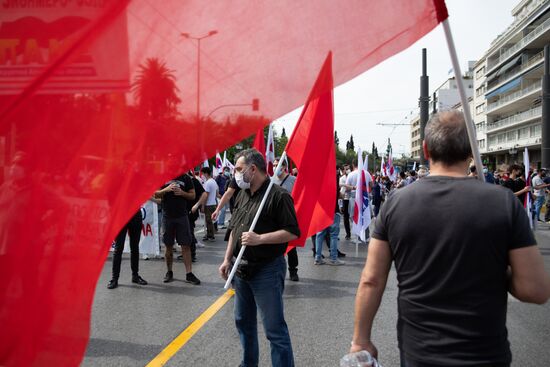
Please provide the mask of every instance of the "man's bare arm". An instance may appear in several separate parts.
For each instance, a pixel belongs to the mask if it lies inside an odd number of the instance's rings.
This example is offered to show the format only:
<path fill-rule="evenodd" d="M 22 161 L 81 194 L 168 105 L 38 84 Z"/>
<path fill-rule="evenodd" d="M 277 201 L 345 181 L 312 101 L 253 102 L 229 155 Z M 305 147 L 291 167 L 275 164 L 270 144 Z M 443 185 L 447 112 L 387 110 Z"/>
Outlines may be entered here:
<path fill-rule="evenodd" d="M 521 301 L 530 303 L 543 304 L 547 302 L 550 297 L 550 277 L 544 268 L 544 262 L 537 246 L 530 246 L 509 251 L 510 271 L 510 283 L 509 290 L 512 295 Z"/>
<path fill-rule="evenodd" d="M 371 340 L 371 333 L 373 321 L 379 307 L 387 281 L 388 274 L 390 270 L 392 258 L 389 243 L 373 238 L 369 244 L 367 260 L 363 270 L 357 292 L 355 304 L 355 314 L 354 333 L 350 352 L 354 352 L 366 350 L 376 357 L 378 352 Z"/>

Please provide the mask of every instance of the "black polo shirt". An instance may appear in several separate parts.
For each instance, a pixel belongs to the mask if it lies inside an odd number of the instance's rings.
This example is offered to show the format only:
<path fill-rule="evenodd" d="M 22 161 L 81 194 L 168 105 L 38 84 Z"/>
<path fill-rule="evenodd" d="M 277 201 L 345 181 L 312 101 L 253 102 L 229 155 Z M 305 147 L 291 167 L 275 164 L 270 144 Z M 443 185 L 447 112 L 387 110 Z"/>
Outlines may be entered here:
<path fill-rule="evenodd" d="M 286 190 L 277 185 L 273 185 L 255 228 L 254 232 L 260 234 L 268 233 L 283 229 L 299 237 L 300 233 L 295 211 L 293 199 Z M 266 179 L 260 188 L 253 195 L 249 189 L 240 191 L 236 198 L 236 208 L 232 216 L 230 227 L 235 245 L 234 250 L 234 256 L 237 256 L 241 247 L 241 234 L 248 231 L 269 184 L 269 179 Z M 268 261 L 284 254 L 288 244 L 282 243 L 280 244 L 269 244 L 254 246 L 247 246 L 242 258 L 250 261 Z"/>

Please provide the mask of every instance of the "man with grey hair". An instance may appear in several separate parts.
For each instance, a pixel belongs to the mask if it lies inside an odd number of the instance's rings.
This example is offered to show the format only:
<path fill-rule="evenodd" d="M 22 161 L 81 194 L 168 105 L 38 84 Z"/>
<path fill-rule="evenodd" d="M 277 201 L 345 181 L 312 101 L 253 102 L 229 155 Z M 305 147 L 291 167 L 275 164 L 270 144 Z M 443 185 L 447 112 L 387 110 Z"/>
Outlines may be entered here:
<path fill-rule="evenodd" d="M 371 338 L 372 325 L 385 288 L 392 261 L 395 261 L 398 285 L 398 317 L 397 330 L 402 366 L 510 366 L 511 356 L 506 325 L 507 293 L 524 302 L 543 304 L 550 298 L 550 278 L 547 274 L 525 211 L 511 191 L 495 185 L 487 185 L 477 179 L 466 175 L 471 156 L 469 141 L 463 115 L 457 111 L 447 111 L 434 115 L 426 126 L 423 147 L 425 157 L 430 160 L 430 175 L 415 184 L 396 191 L 386 202 L 377 218 L 368 251 L 367 259 L 358 288 L 355 307 L 355 324 L 351 352 L 366 350 L 376 357 L 378 352 Z M 403 220 L 402 212 L 421 220 Z"/>
<path fill-rule="evenodd" d="M 219 269 L 220 275 L 226 280 L 230 271 L 233 256 L 237 256 L 242 246 L 247 246 L 233 282 L 235 293 L 235 320 L 243 351 L 241 366 L 258 366 L 259 352 L 257 329 L 257 308 L 259 308 L 266 336 L 271 346 L 272 366 L 294 366 L 293 352 L 287 325 L 284 318 L 283 303 L 283 295 L 286 266 L 284 256 L 288 243 L 300 236 L 299 228 L 292 198 L 288 192 L 278 185 L 273 185 L 258 220 L 254 231 L 250 231 L 250 226 L 270 183 L 270 179 L 266 172 L 265 158 L 256 149 L 248 149 L 238 154 L 235 166 L 235 179 L 241 190 L 236 198 L 236 208 L 231 219 L 229 228 L 231 232 L 224 260 Z"/>

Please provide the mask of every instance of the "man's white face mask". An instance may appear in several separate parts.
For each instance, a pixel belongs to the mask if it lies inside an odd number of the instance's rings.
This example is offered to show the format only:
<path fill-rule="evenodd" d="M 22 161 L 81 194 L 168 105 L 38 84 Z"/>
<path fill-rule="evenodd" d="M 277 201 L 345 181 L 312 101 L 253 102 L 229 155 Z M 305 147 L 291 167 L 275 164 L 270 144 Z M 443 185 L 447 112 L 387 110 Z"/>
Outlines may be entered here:
<path fill-rule="evenodd" d="M 252 178 L 247 179 L 245 178 L 245 174 L 248 170 L 251 167 L 247 168 L 241 172 L 235 172 L 235 179 L 239 188 L 244 189 L 249 189 Z"/>

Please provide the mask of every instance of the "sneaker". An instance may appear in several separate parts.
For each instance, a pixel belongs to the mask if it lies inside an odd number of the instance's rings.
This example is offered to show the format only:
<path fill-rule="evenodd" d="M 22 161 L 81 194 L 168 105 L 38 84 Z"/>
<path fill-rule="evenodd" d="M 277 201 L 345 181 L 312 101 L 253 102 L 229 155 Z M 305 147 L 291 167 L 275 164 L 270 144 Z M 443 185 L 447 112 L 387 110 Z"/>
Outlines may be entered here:
<path fill-rule="evenodd" d="M 205 244 L 199 241 L 197 241 L 196 246 L 199 248 L 204 248 L 205 246 Z"/>
<path fill-rule="evenodd" d="M 206 242 L 207 240 L 208 242 L 209 237 L 206 236 L 202 238 L 202 241 Z"/>
<path fill-rule="evenodd" d="M 192 261 L 194 264 L 197 260 L 197 259 L 196 256 L 192 257 Z"/>
<path fill-rule="evenodd" d="M 351 240 L 351 237 L 350 236 L 346 236 L 345 239 L 345 240 L 349 240 L 347 241 Z"/>
<path fill-rule="evenodd" d="M 191 272 L 189 273 L 187 273 L 186 276 L 185 282 L 190 283 L 194 285 L 198 285 L 201 283 L 199 279 Z"/>
<path fill-rule="evenodd" d="M 299 280 L 298 273 L 297 275 L 297 270 L 291 270 L 293 271 L 289 271 L 289 278 L 291 281 L 298 282 Z"/>
<path fill-rule="evenodd" d="M 118 287 L 118 280 L 116 279 L 111 279 L 108 284 L 107 288 L 110 289 L 114 289 Z"/>
<path fill-rule="evenodd" d="M 346 254 L 341 252 L 338 250 L 338 255 L 337 253 L 338 258 L 341 258 L 346 257 Z"/>
<path fill-rule="evenodd" d="M 212 237 L 208 238 L 208 241 L 213 242 L 217 241 L 216 240 L 216 238 L 215 237 Z"/>
<path fill-rule="evenodd" d="M 218 228 L 223 229 L 227 229 L 227 226 L 223 225 L 222 225 Z"/>
<path fill-rule="evenodd" d="M 177 260 L 183 260 L 183 255 L 178 255 L 177 258 Z"/>
<path fill-rule="evenodd" d="M 163 282 L 166 283 L 172 282 L 174 280 L 173 277 L 173 271 L 168 271 L 165 276 Z"/>
<path fill-rule="evenodd" d="M 132 277 L 132 283 L 135 283 L 141 285 L 145 285 L 149 284 L 140 276 L 138 275 Z"/>
<path fill-rule="evenodd" d="M 338 259 L 334 260 L 330 260 L 328 263 L 329 265 L 336 266 L 344 265 L 345 263 L 345 262 Z"/>
<path fill-rule="evenodd" d="M 314 265 L 323 265 L 327 263 L 322 259 L 318 260 L 317 259 L 314 261 Z"/>

